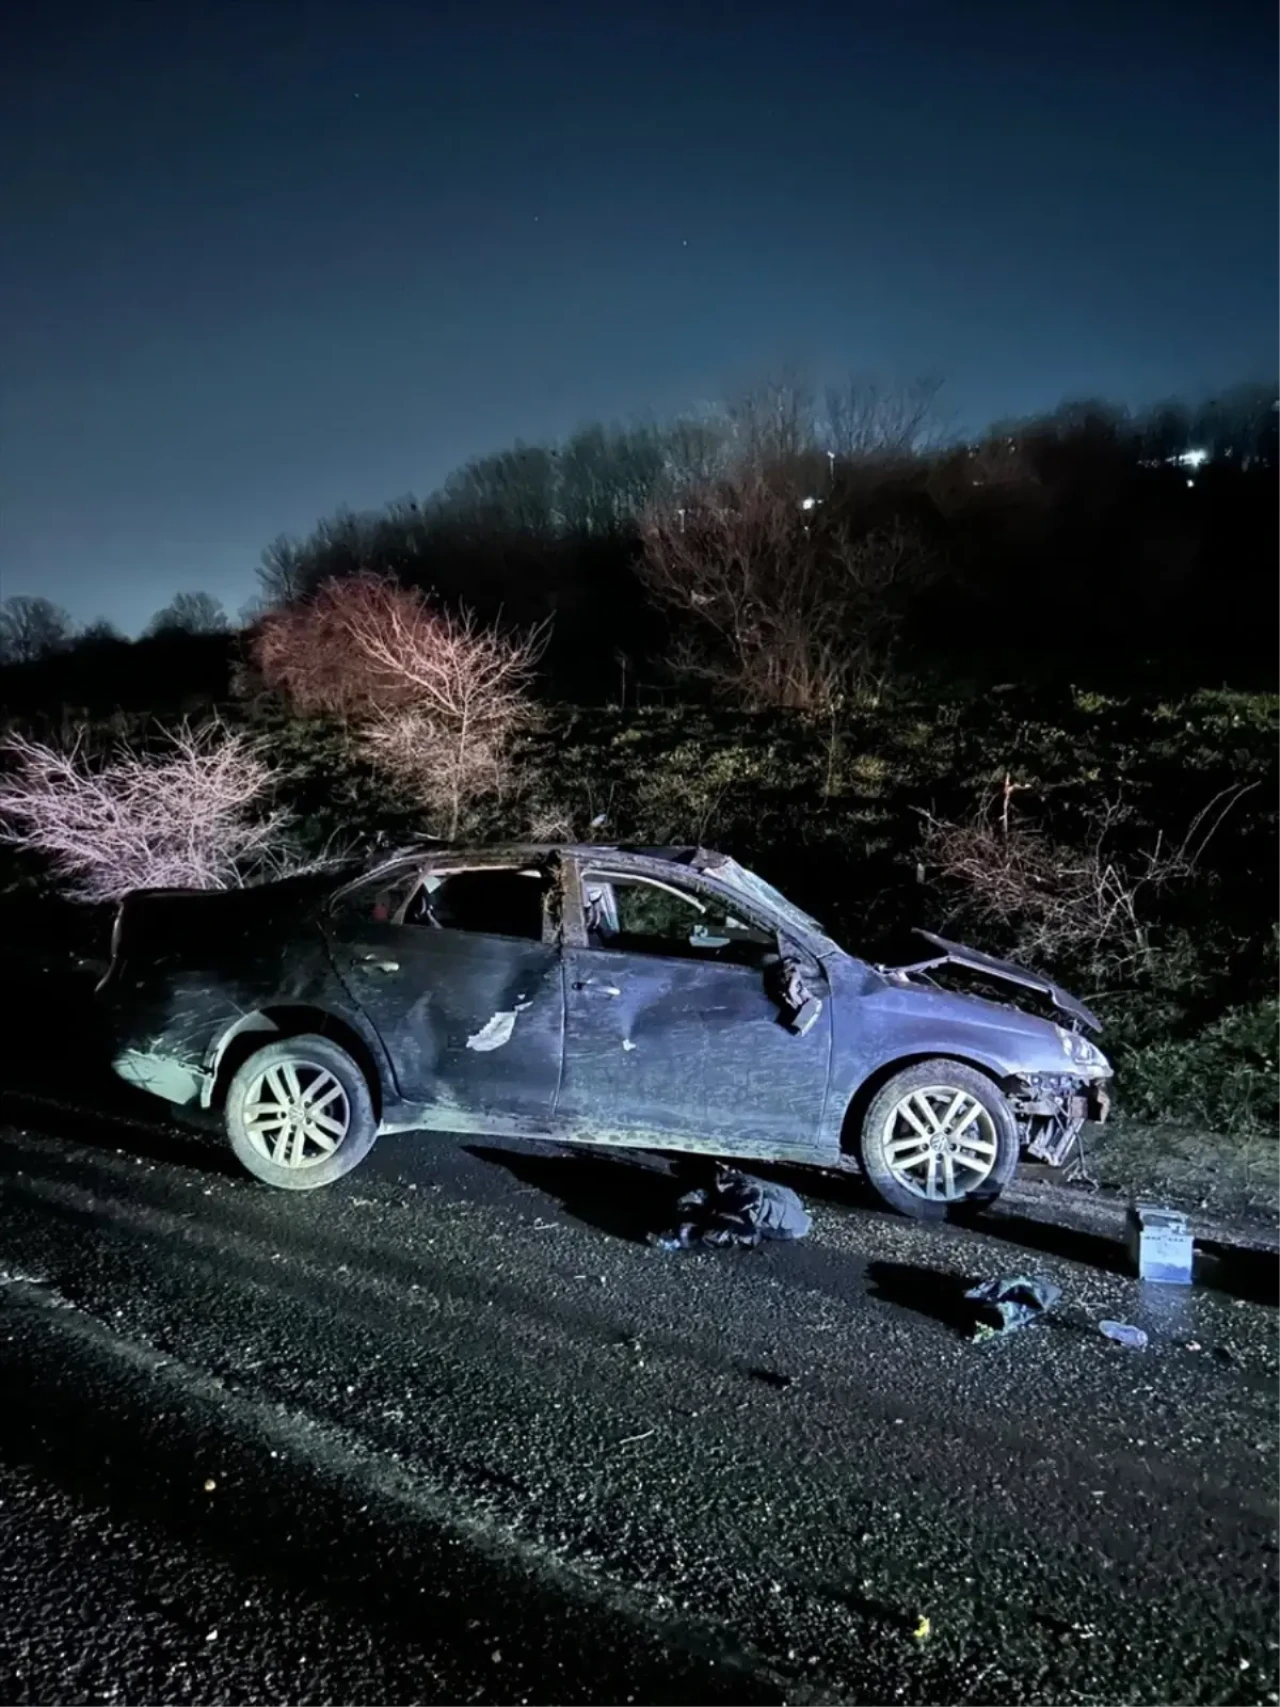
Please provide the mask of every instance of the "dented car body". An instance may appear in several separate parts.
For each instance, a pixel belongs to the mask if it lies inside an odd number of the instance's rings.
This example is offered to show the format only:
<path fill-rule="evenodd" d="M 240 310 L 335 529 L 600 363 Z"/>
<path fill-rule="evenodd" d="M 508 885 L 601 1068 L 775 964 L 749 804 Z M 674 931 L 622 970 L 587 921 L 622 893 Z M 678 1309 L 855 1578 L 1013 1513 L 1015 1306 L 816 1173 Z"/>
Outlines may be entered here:
<path fill-rule="evenodd" d="M 996 1197 L 1025 1152 L 1060 1165 L 1088 1118 L 1105 1118 L 1109 1064 L 1085 1034 L 1098 1025 L 1085 1006 L 1039 975 L 933 937 L 933 957 L 900 969 L 875 966 L 848 953 L 780 893 L 730 859 L 698 849 L 543 846 L 471 850 L 412 849 L 375 863 L 234 892 L 140 891 L 121 904 L 101 995 L 114 1014 L 119 1075 L 175 1104 L 221 1112 L 235 1151 L 257 1176 L 288 1188 L 326 1184 L 355 1165 L 381 1131 L 535 1138 L 862 1169 L 886 1199 L 909 1214 L 934 1215 Z M 962 968 L 1006 989 L 1031 989 L 1053 1007 L 1057 1020 L 940 985 L 943 969 Z"/>

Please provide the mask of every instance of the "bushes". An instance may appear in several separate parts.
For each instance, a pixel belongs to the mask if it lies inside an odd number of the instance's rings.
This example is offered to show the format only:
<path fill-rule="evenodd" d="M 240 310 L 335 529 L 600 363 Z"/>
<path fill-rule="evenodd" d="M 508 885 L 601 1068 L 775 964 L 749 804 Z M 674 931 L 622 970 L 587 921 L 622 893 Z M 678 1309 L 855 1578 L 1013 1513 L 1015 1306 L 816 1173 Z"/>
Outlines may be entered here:
<path fill-rule="evenodd" d="M 1 748 L 8 767 L 0 778 L 0 838 L 19 849 L 43 855 L 65 895 L 88 904 L 113 901 L 138 887 L 226 888 L 282 870 L 288 855 L 287 814 L 269 804 L 279 778 L 251 737 L 213 723 L 194 729 L 184 725 L 164 738 L 159 751 L 145 751 L 123 739 L 95 763 L 86 730 L 62 748 L 12 733 Z"/>
<path fill-rule="evenodd" d="M 1118 1051 L 1117 1062 L 1125 1113 L 1136 1119 L 1192 1123 L 1212 1132 L 1276 1134 L 1280 1119 L 1277 1039 L 1280 1032 L 1280 1003 L 1273 997 L 1230 1009 L 1189 1039 L 1160 1038 Z"/>

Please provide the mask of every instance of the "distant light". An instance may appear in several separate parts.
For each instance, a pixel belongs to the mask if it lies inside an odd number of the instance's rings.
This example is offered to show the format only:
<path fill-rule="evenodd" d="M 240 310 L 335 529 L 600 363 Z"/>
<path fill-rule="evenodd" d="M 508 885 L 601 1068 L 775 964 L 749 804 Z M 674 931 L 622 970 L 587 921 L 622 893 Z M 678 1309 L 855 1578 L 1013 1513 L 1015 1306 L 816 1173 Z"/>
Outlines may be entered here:
<path fill-rule="evenodd" d="M 1209 459 L 1209 452 L 1202 448 L 1195 448 L 1179 454 L 1168 460 L 1178 466 L 1194 468 L 1198 468 Z"/>
<path fill-rule="evenodd" d="M 815 508 L 819 501 L 817 498 L 810 496 L 801 500 L 801 508 L 805 511 L 810 511 Z"/>

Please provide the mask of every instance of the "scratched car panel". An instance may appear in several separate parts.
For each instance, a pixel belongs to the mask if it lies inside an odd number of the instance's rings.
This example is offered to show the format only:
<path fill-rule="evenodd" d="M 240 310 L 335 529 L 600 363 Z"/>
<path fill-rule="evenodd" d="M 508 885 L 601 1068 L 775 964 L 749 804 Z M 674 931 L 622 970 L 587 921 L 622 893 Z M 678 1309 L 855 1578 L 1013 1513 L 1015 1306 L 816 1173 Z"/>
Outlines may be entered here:
<path fill-rule="evenodd" d="M 464 850 L 412 849 L 375 862 L 231 893 L 138 891 L 121 905 L 101 996 L 113 1012 L 120 1075 L 176 1104 L 220 1112 L 235 1152 L 258 1178 L 293 1189 L 329 1183 L 356 1164 L 381 1131 L 526 1137 L 862 1168 L 887 1201 L 905 1213 L 934 1216 L 994 1198 L 1026 1152 L 1059 1165 L 1073 1153 L 1086 1118 L 1105 1118 L 1110 1065 L 1087 1036 L 1095 1017 L 1047 976 L 932 937 L 929 957 L 902 968 L 877 967 L 847 951 L 775 888 L 729 859 L 697 848 L 545 846 Z M 979 975 L 987 988 L 1037 997 L 1053 1017 L 944 986 L 954 973 Z"/>

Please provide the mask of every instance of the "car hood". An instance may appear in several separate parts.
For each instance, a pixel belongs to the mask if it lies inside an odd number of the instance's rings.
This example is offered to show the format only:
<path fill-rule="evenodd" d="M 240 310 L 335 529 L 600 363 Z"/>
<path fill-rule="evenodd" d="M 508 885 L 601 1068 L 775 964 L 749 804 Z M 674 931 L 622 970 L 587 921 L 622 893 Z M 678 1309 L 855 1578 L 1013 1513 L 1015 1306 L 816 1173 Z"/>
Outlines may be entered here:
<path fill-rule="evenodd" d="M 953 965 L 978 973 L 983 976 L 1037 992 L 1048 998 L 1057 1010 L 1075 1022 L 1097 1032 L 1102 1030 L 1101 1021 L 1085 1004 L 1045 976 L 1028 968 L 990 956 L 978 950 L 954 943 L 927 931 L 917 930 L 917 934 L 938 951 L 935 955 L 925 960 L 898 967 L 880 969 L 889 976 L 907 978 L 914 973 L 925 973 L 945 965 Z"/>

